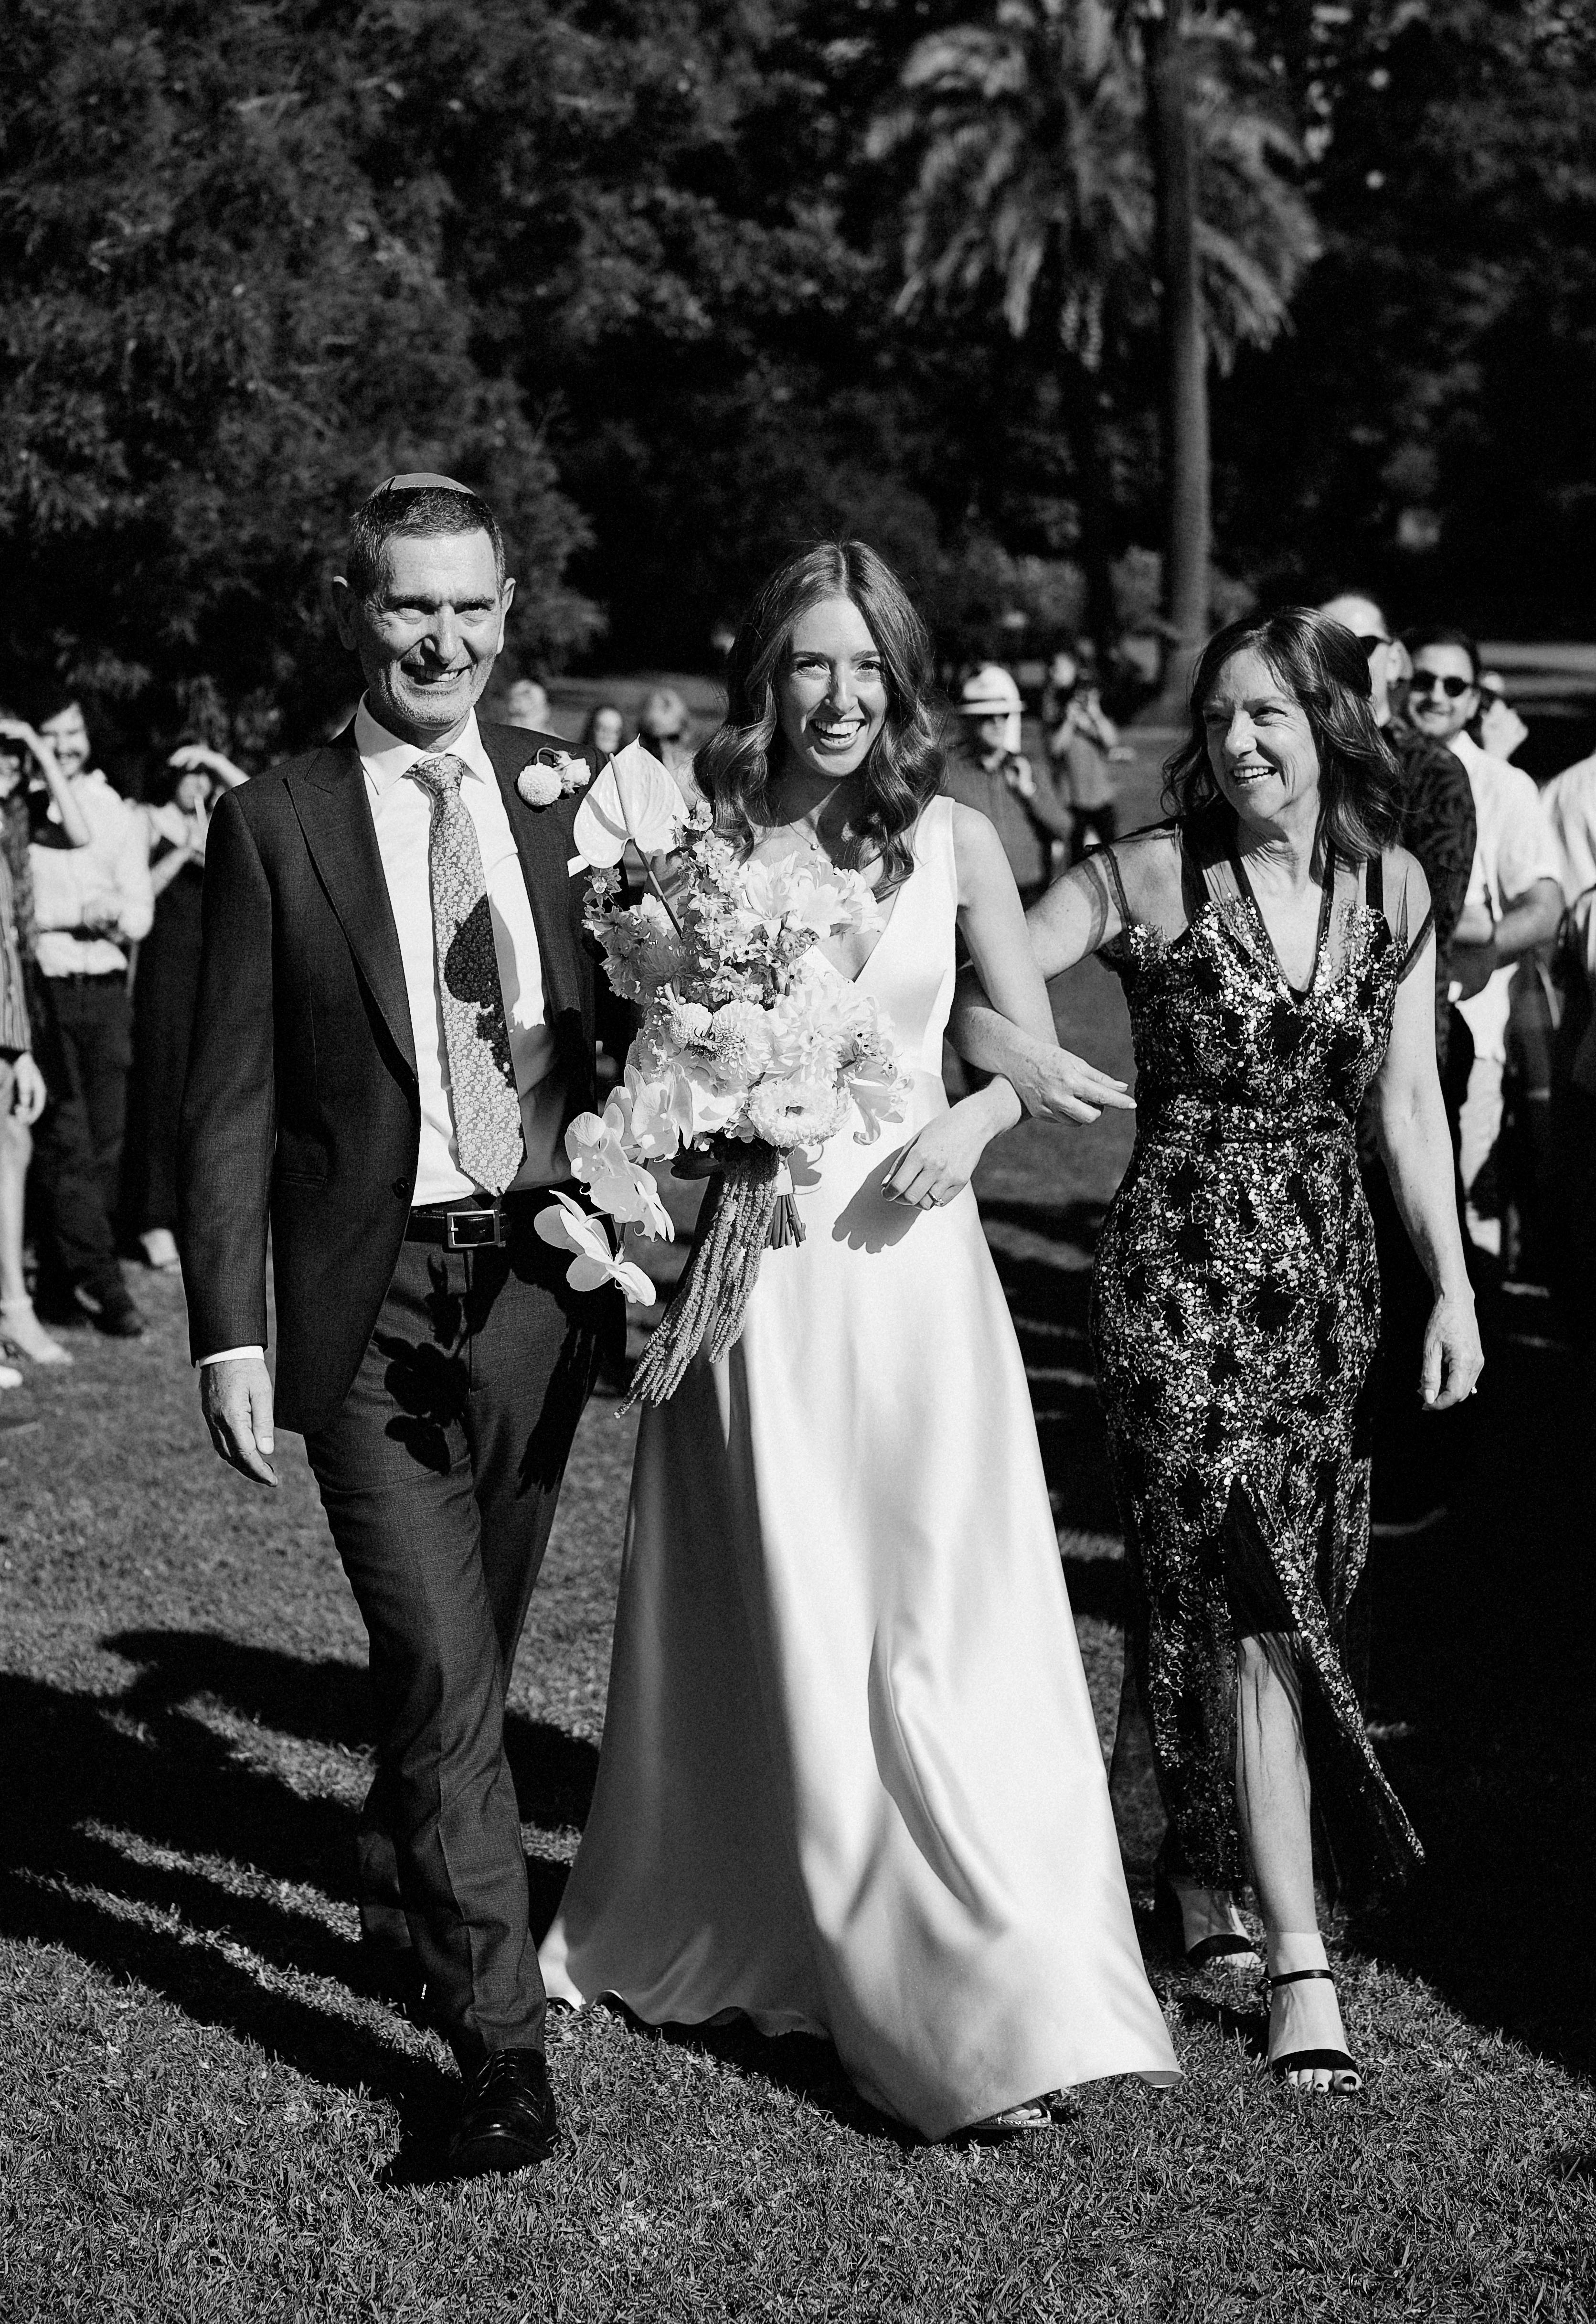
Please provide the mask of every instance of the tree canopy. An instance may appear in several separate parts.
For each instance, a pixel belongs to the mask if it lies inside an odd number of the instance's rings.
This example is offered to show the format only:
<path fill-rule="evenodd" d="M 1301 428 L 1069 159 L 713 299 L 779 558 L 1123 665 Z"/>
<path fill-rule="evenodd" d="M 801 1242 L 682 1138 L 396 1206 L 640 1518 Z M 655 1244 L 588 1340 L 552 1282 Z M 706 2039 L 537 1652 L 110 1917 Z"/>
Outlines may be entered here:
<path fill-rule="evenodd" d="M 906 571 L 950 656 L 1050 639 L 1086 619 L 1091 574 L 1100 623 L 1138 614 L 1159 538 L 1157 298 L 1136 27 L 1157 0 L 13 0 L 0 65 L 0 528 L 6 547 L 1 698 L 76 687 L 147 729 L 219 723 L 246 750 L 308 732 L 346 686 L 319 604 L 350 508 L 389 469 L 439 466 L 482 487 L 501 513 L 520 586 L 511 650 L 522 664 L 709 665 L 711 632 L 792 540 L 830 530 L 862 532 Z M 1213 350 L 1234 363 L 1215 391 L 1216 554 L 1222 594 L 1288 596 L 1360 577 L 1415 612 L 1452 612 L 1497 631 L 1588 629 L 1596 538 L 1596 23 L 1580 0 L 1252 0 L 1193 12 L 1206 314 Z"/>

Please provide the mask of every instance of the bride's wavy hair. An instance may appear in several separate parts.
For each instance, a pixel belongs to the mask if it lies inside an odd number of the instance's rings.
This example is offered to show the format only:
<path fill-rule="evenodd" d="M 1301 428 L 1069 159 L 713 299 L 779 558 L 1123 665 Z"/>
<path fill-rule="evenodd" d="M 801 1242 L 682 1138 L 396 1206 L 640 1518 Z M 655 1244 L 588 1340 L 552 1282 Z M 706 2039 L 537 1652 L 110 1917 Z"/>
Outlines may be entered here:
<path fill-rule="evenodd" d="M 858 608 L 881 659 L 887 698 L 885 721 L 863 766 L 864 805 L 848 823 L 840 860 L 850 869 L 879 856 L 884 868 L 878 895 L 900 886 L 913 870 L 912 827 L 942 779 L 943 754 L 928 702 L 934 672 L 929 632 L 895 576 L 876 553 L 858 540 L 819 543 L 785 562 L 766 580 L 739 622 L 728 660 L 726 719 L 695 758 L 695 779 L 713 805 L 717 826 L 750 847 L 776 821 L 771 798 L 783 760 L 775 688 L 788 664 L 793 631 L 804 612 L 828 599 L 844 596 Z"/>
<path fill-rule="evenodd" d="M 1373 716 L 1367 658 L 1356 637 L 1342 624 L 1305 607 L 1289 606 L 1267 614 L 1243 616 L 1216 632 L 1201 652 L 1193 673 L 1189 695 L 1190 733 L 1165 764 L 1165 805 L 1182 818 L 1200 816 L 1222 799 L 1209 763 L 1205 716 L 1206 700 L 1225 663 L 1243 650 L 1256 650 L 1302 707 L 1319 752 L 1320 835 L 1346 860 L 1368 859 L 1399 840 L 1401 827 L 1400 779 L 1396 761 Z"/>

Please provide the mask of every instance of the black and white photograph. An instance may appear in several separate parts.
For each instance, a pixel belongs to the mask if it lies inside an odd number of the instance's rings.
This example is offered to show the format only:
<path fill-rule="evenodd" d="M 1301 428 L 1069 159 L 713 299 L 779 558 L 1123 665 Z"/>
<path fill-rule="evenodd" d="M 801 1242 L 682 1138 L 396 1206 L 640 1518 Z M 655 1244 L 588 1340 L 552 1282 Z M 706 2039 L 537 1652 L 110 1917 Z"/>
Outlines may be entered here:
<path fill-rule="evenodd" d="M 9 0 L 0 73 L 0 2308 L 6 2324 L 1584 2324 L 1596 2314 L 1596 18 L 1586 0 Z"/>

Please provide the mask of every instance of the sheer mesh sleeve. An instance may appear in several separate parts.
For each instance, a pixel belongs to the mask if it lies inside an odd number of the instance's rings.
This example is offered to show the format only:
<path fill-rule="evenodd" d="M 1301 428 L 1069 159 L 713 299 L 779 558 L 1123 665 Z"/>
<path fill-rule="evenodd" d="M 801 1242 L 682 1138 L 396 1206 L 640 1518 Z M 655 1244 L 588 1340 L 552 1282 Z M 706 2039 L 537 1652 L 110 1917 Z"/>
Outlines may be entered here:
<path fill-rule="evenodd" d="M 1382 860 L 1382 906 L 1399 957 L 1399 982 L 1410 974 L 1435 925 L 1435 914 L 1428 881 L 1417 861 L 1403 848 L 1387 850 Z"/>

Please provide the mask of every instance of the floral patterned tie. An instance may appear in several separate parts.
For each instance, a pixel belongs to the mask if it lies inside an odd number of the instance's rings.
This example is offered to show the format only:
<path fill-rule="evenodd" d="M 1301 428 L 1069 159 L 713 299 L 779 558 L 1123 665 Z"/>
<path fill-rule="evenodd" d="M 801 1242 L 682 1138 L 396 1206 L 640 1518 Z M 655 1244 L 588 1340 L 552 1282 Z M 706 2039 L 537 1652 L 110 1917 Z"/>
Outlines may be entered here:
<path fill-rule="evenodd" d="M 444 753 L 419 761 L 409 770 L 433 798 L 428 857 L 440 1001 L 458 1160 L 462 1171 L 494 1195 L 505 1192 L 522 1167 L 525 1148 L 491 912 L 475 827 L 459 790 L 467 769 L 459 758 Z"/>

